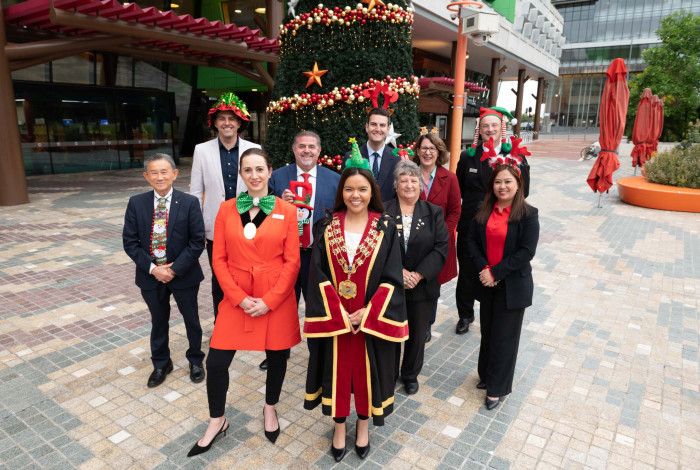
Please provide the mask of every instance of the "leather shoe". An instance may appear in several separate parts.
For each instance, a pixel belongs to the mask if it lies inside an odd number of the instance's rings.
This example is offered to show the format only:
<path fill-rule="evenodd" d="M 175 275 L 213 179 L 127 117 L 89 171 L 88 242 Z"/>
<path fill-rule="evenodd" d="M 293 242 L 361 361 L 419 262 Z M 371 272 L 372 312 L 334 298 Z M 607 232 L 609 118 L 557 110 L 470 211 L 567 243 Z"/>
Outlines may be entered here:
<path fill-rule="evenodd" d="M 487 388 L 487 384 L 485 382 L 481 381 L 477 383 L 476 388 L 481 390 L 485 390 Z"/>
<path fill-rule="evenodd" d="M 151 388 L 158 386 L 163 383 L 167 375 L 173 371 L 173 364 L 170 358 L 164 368 L 155 368 L 149 377 L 147 384 L 148 387 Z"/>
<path fill-rule="evenodd" d="M 485 405 L 488 410 L 491 410 L 495 408 L 499 405 L 500 401 L 500 397 L 495 399 L 491 399 L 487 396 L 486 398 L 485 396 Z"/>
<path fill-rule="evenodd" d="M 456 334 L 460 335 L 465 334 L 469 331 L 469 323 L 468 319 L 460 318 L 456 326 Z"/>
<path fill-rule="evenodd" d="M 426 331 L 424 342 L 427 343 L 431 341 L 432 337 L 431 329 L 429 327 Z"/>
<path fill-rule="evenodd" d="M 269 360 L 265 359 L 259 364 L 259 369 L 262 370 L 267 370 L 268 368 L 268 361 Z"/>
<path fill-rule="evenodd" d="M 347 452 L 347 447 L 343 447 L 342 449 L 338 449 L 332 446 L 331 447 L 331 453 L 333 457 L 336 462 L 340 462 L 343 459 Z"/>
<path fill-rule="evenodd" d="M 205 373 L 204 369 L 201 364 L 190 364 L 190 378 L 193 383 L 201 383 L 205 378 Z"/>
<path fill-rule="evenodd" d="M 475 321 L 475 317 L 476 316 L 472 315 L 468 317 L 467 318 L 467 322 L 470 324 L 474 322 Z"/>
<path fill-rule="evenodd" d="M 370 449 L 370 443 L 368 442 L 367 446 L 361 447 L 356 444 L 355 445 L 355 449 L 356 453 L 360 459 L 365 459 L 369 453 Z"/>
<path fill-rule="evenodd" d="M 404 388 L 407 395 L 411 395 L 416 394 L 419 388 L 419 386 L 418 382 L 407 382 L 405 383 L 404 384 Z"/>

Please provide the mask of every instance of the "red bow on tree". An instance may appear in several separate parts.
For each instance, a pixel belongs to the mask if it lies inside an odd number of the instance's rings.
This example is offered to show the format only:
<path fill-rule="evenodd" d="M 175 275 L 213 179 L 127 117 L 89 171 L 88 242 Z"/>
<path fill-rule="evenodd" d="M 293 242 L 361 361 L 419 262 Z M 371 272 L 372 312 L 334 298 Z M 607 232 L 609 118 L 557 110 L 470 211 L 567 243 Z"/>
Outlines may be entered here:
<path fill-rule="evenodd" d="M 522 157 L 526 156 L 530 156 L 531 154 L 525 146 L 520 147 L 520 143 L 522 142 L 522 138 L 517 138 L 513 135 L 511 135 L 510 138 L 512 146 L 510 153 L 511 157 L 516 158 L 520 164 L 522 161 Z"/>
<path fill-rule="evenodd" d="M 483 161 L 488 159 L 492 157 L 497 157 L 498 155 L 495 150 L 494 140 L 491 136 L 488 141 L 483 144 L 483 145 L 487 150 L 487 151 L 483 153 L 481 158 L 480 161 Z"/>
<path fill-rule="evenodd" d="M 399 97 L 398 93 L 390 89 L 388 84 L 383 84 L 380 82 L 376 82 L 374 88 L 365 90 L 362 93 L 364 97 L 370 99 L 374 108 L 379 108 L 379 99 L 380 95 L 384 97 L 384 102 L 382 106 L 383 109 L 388 109 L 389 104 L 396 102 Z"/>

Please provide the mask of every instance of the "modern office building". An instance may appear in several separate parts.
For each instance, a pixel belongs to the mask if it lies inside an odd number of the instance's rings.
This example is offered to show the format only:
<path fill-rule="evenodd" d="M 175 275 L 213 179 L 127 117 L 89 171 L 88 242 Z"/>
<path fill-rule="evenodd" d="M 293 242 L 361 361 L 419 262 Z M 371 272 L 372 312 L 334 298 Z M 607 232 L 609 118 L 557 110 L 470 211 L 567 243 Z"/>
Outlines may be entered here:
<path fill-rule="evenodd" d="M 658 45 L 661 41 L 655 34 L 663 17 L 682 10 L 700 14 L 700 0 L 553 0 L 552 4 L 558 9 L 564 19 L 564 34 L 566 38 L 561 57 L 560 78 L 548 91 L 546 108 L 550 119 L 548 127 L 553 132 L 574 132 L 597 127 L 600 96 L 605 77 L 605 71 L 612 59 L 619 57 L 625 60 L 630 74 L 639 73 L 644 67 L 642 52 L 646 49 Z"/>

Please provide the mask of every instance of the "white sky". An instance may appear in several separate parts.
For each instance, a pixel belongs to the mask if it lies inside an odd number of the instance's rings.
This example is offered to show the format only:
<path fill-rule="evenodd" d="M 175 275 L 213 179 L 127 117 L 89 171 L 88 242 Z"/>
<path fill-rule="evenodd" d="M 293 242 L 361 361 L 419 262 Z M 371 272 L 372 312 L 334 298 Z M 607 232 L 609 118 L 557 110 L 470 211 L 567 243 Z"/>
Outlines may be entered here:
<path fill-rule="evenodd" d="M 516 106 L 516 95 L 511 90 L 510 88 L 517 89 L 517 81 L 502 81 L 500 84 L 497 105 L 505 108 L 510 111 L 514 111 Z M 537 91 L 537 81 L 529 80 L 525 84 L 525 93 L 523 99 L 523 114 L 528 107 L 532 107 L 534 109 L 536 100 L 530 95 L 536 95 Z"/>

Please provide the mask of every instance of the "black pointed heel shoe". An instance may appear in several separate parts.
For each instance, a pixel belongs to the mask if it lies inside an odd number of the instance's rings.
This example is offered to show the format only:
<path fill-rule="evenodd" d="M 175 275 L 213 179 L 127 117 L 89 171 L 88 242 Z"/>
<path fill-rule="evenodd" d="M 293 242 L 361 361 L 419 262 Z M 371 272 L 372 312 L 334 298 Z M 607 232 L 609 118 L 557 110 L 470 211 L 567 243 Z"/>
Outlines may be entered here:
<path fill-rule="evenodd" d="M 492 399 L 491 400 L 488 396 L 486 397 L 485 398 L 485 405 L 487 409 L 487 410 L 491 410 L 497 407 L 499 404 L 501 400 L 500 398 Z"/>
<path fill-rule="evenodd" d="M 227 421 L 225 418 L 224 423 L 218 433 L 212 439 L 208 445 L 203 447 L 199 445 L 197 441 L 187 455 L 187 457 L 191 457 L 207 452 L 212 446 L 214 442 L 218 437 L 218 436 L 222 434 L 226 436 L 229 426 Z"/>
<path fill-rule="evenodd" d="M 355 450 L 357 454 L 360 459 L 365 459 L 368 455 L 370 451 L 370 443 L 368 442 L 367 446 L 361 447 L 356 444 L 355 445 Z"/>
<path fill-rule="evenodd" d="M 280 432 L 280 429 L 279 420 L 277 416 L 276 409 L 275 410 L 275 416 L 278 422 L 278 426 L 276 430 L 272 431 L 268 431 L 264 429 L 264 433 L 266 437 L 270 442 L 274 444 L 279 436 Z M 263 422 L 265 417 L 264 408 L 263 410 Z M 265 426 L 264 421 L 263 423 L 263 427 Z"/>
<path fill-rule="evenodd" d="M 342 461 L 347 452 L 347 448 L 343 447 L 342 449 L 338 449 L 332 446 L 331 444 L 331 453 L 335 461 L 338 462 Z"/>

